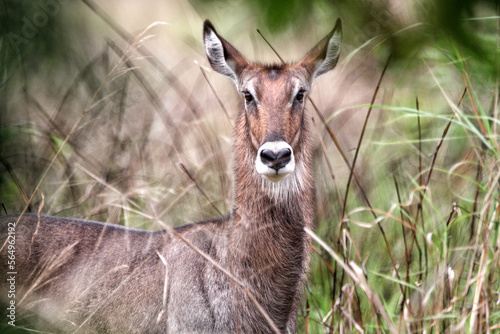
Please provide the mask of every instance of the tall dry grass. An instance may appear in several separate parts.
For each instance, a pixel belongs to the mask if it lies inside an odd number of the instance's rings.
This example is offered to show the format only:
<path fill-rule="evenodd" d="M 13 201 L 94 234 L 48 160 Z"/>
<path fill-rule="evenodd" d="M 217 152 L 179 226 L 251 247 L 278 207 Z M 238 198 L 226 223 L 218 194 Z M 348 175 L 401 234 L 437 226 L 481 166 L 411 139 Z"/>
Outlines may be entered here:
<path fill-rule="evenodd" d="M 449 39 L 430 40 L 408 61 L 388 51 L 389 36 L 380 34 L 360 45 L 347 43 L 340 68 L 316 82 L 308 110 L 315 136 L 317 207 L 317 227 L 309 233 L 314 240 L 313 263 L 299 316 L 301 333 L 387 332 L 428 333 L 489 333 L 500 328 L 498 197 L 499 166 L 498 117 L 498 64 L 493 74 L 480 59 Z M 201 44 L 201 19 L 189 18 L 199 31 L 156 23 L 131 32 L 110 13 L 89 0 L 82 5 L 100 26 L 82 47 L 80 59 L 35 70 L 27 66 L 4 81 L 0 135 L 0 200 L 3 212 L 40 211 L 46 214 L 84 218 L 148 229 L 163 228 L 154 221 L 161 221 L 176 226 L 229 213 L 232 200 L 232 121 L 240 102 L 232 84 L 207 69 Z M 241 36 L 248 22 L 238 31 L 218 30 L 252 59 L 279 60 L 255 30 Z M 262 33 L 286 60 L 301 56 L 323 33 L 311 28 L 311 35 L 300 36 L 290 43 L 291 34 L 278 38 Z M 422 24 L 417 23 L 394 33 L 398 37 L 421 32 Z M 489 27 L 499 18 L 484 15 L 479 22 Z M 486 31 L 484 38 L 498 39 L 498 30 Z"/>

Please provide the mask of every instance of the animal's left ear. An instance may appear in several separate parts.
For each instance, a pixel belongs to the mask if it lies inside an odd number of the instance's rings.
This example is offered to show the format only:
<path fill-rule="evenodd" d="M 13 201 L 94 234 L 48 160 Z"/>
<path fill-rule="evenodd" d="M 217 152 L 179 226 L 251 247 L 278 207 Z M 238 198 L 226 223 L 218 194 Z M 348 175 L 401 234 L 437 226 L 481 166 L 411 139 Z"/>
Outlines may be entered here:
<path fill-rule="evenodd" d="M 326 36 L 308 52 L 299 64 L 305 68 L 311 76 L 312 82 L 319 76 L 333 69 L 336 65 L 340 54 L 342 34 L 342 23 L 340 18 L 339 18 L 331 32 Z"/>

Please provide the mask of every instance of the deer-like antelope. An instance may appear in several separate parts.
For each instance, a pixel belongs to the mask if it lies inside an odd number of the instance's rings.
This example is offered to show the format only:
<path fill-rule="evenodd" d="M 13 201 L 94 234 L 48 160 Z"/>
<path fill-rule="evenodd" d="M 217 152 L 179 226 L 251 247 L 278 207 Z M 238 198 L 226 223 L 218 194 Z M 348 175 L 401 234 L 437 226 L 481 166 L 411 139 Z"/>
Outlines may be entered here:
<path fill-rule="evenodd" d="M 225 218 L 191 224 L 176 229 L 152 232 L 89 221 L 27 214 L 1 217 L 2 246 L 0 261 L 2 310 L 8 314 L 1 322 L 9 322 L 9 308 L 14 300 L 17 325 L 24 321 L 34 328 L 59 332 L 126 333 L 244 333 L 295 332 L 297 311 L 308 266 L 310 240 L 303 228 L 313 226 L 315 208 L 310 133 L 305 108 L 306 101 L 315 79 L 335 67 L 340 53 L 341 37 L 341 23 L 338 19 L 333 30 L 306 54 L 300 62 L 290 65 L 262 65 L 248 62 L 239 51 L 219 35 L 209 21 L 204 22 L 203 36 L 206 54 L 213 69 L 233 80 L 243 100 L 235 129 L 235 143 L 233 148 L 235 193 L 233 212 Z M 7 267 L 12 248 L 15 252 L 15 265 Z M 7 297 L 14 286 L 15 298 Z"/>

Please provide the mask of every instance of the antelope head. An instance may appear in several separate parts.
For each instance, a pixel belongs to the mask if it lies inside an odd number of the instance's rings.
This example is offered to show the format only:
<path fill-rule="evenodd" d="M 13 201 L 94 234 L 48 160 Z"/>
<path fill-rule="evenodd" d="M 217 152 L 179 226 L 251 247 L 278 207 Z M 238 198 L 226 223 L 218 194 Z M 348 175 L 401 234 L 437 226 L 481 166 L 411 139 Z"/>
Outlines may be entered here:
<path fill-rule="evenodd" d="M 296 170 L 298 156 L 303 149 L 306 138 L 305 103 L 314 81 L 319 76 L 333 69 L 337 63 L 339 57 L 341 44 L 341 20 L 338 19 L 332 31 L 310 50 L 300 62 L 293 64 L 273 65 L 269 66 L 252 63 L 246 60 L 239 51 L 217 33 L 212 24 L 207 20 L 204 24 L 204 41 L 206 54 L 213 69 L 217 72 L 231 78 L 234 82 L 243 99 L 245 118 L 244 128 L 255 155 L 255 171 L 266 179 L 276 183 L 292 173 Z"/>

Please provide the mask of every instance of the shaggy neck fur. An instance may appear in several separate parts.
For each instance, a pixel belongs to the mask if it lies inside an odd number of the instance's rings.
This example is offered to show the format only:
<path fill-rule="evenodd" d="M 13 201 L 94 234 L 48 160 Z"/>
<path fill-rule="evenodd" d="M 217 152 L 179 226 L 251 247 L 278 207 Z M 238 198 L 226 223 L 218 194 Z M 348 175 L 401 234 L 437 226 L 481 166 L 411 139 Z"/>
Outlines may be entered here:
<path fill-rule="evenodd" d="M 303 228 L 312 227 L 314 216 L 314 203 L 312 169 L 312 160 L 309 147 L 308 130 L 305 117 L 303 121 L 301 138 L 303 138 L 294 149 L 297 163 L 295 171 L 276 184 L 264 178 L 255 171 L 255 157 L 257 153 L 250 143 L 245 111 L 240 113 L 236 130 L 235 155 L 235 188 L 236 195 L 234 212 L 230 235 L 231 248 L 233 252 L 229 254 L 232 272 L 245 282 L 280 330 L 295 330 L 295 315 L 300 298 L 309 260 L 310 241 Z M 246 322 L 262 322 L 261 316 L 259 312 L 251 313 L 244 319 L 240 319 L 240 325 L 244 330 Z M 243 304 L 248 298 L 242 291 L 235 299 Z"/>

